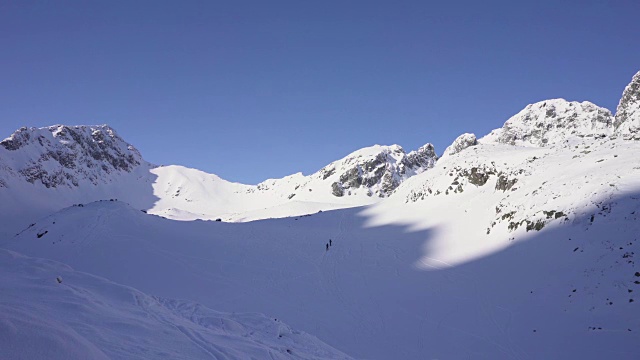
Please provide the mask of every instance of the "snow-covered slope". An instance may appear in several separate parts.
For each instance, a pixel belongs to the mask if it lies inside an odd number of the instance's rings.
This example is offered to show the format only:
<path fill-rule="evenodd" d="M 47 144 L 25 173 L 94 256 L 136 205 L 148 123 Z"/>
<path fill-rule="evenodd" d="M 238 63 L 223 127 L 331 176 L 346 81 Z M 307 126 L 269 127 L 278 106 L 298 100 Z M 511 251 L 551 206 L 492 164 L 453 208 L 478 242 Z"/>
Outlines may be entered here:
<path fill-rule="evenodd" d="M 140 208 L 151 208 L 157 199 L 153 194 L 151 186 L 155 178 L 149 171 L 154 167 L 144 161 L 137 150 L 118 136 L 114 130 L 106 125 L 90 126 L 70 126 L 56 125 L 44 128 L 21 128 L 8 138 L 0 142 L 0 235 L 11 234 L 39 218 L 72 204 L 111 198 L 124 197 Z"/>
<path fill-rule="evenodd" d="M 0 248 L 0 359 L 62 359 L 66 360 L 107 359 L 348 359 L 346 355 L 321 342 L 315 337 L 292 329 L 279 320 L 256 314 L 239 314 L 221 313 L 192 302 L 152 297 L 130 287 L 119 285 L 108 280 L 77 271 L 63 264 L 49 260 L 26 257 Z"/>
<path fill-rule="evenodd" d="M 454 264 L 491 253 L 510 245 L 503 238 L 516 239 L 516 234 L 539 230 L 547 226 L 588 218 L 592 223 L 599 213 L 610 211 L 603 203 L 623 194 L 640 190 L 640 163 L 635 155 L 640 149 L 640 142 L 628 141 L 635 138 L 623 121 L 617 121 L 615 126 L 610 112 L 587 102 L 568 102 L 559 98 L 531 104 L 508 120 L 503 127 L 476 141 L 474 134 L 463 134 L 445 151 L 445 155 L 430 172 L 413 177 L 399 187 L 391 198 L 373 209 L 371 213 L 396 214 L 381 217 L 380 223 L 393 222 L 411 223 L 418 228 L 434 223 L 449 228 L 448 236 L 439 238 L 441 250 L 439 260 Z M 625 89 L 616 115 L 618 119 L 631 119 L 638 105 L 634 99 L 640 98 L 640 72 Z M 411 203 L 427 203 L 427 207 L 441 207 L 442 211 L 425 220 L 423 211 L 412 208 Z M 488 210 L 481 215 L 469 218 L 466 214 L 474 202 Z M 483 242 L 469 242 L 468 233 L 483 234 Z M 460 227 L 458 218 L 467 217 L 464 228 Z M 401 207 L 412 210 L 397 211 Z M 472 201 L 481 198 L 482 202 Z"/>
<path fill-rule="evenodd" d="M 439 257 L 448 263 L 459 263 L 510 245 L 509 239 L 550 226 L 554 226 L 599 217 L 598 213 L 610 211 L 603 204 L 618 196 L 640 190 L 640 162 L 635 155 L 640 149 L 640 143 L 624 141 L 620 139 L 575 139 L 560 147 L 516 147 L 504 144 L 479 144 L 454 155 L 442 159 L 429 173 L 410 179 L 397 190 L 393 197 L 371 210 L 372 214 L 380 212 L 384 214 L 382 222 L 399 222 L 422 228 L 435 222 L 450 229 L 445 237 L 440 237 L 442 252 Z M 425 219 L 424 208 L 438 207 L 442 210 Z M 470 241 L 468 236 L 471 232 L 478 241 Z M 460 219 L 465 219 L 464 229 L 459 226 Z M 473 212 L 476 216 L 469 216 L 468 212 Z M 481 208 L 472 210 L 473 205 Z"/>
<path fill-rule="evenodd" d="M 516 148 L 501 144 L 477 145 L 440 162 L 433 170 L 408 180 L 388 199 L 373 207 L 337 210 L 309 216 L 244 223 L 177 222 L 142 213 L 122 203 L 106 201 L 68 208 L 39 222 L 2 246 L 33 256 L 53 258 L 79 269 L 167 298 L 186 298 L 226 312 L 259 311 L 286 322 L 355 357 L 382 359 L 463 358 L 506 359 L 552 358 L 566 354 L 582 359 L 634 359 L 640 349 L 636 294 L 640 289 L 635 254 L 639 252 L 640 212 L 639 162 L 633 156 L 640 144 L 620 141 L 619 147 L 606 144 L 585 155 L 581 146 L 570 154 L 548 153 L 549 148 Z M 445 192 L 455 180 L 458 166 L 479 165 L 489 157 L 498 164 L 515 163 L 517 183 L 509 178 L 503 187 L 498 174 L 487 174 L 476 171 L 469 177 L 457 177 L 464 190 Z M 423 199 L 410 196 L 429 183 L 434 194 Z M 477 156 L 479 164 L 464 163 Z M 333 246 L 324 251 L 330 238 Z M 444 192 L 434 195 L 442 184 Z"/>

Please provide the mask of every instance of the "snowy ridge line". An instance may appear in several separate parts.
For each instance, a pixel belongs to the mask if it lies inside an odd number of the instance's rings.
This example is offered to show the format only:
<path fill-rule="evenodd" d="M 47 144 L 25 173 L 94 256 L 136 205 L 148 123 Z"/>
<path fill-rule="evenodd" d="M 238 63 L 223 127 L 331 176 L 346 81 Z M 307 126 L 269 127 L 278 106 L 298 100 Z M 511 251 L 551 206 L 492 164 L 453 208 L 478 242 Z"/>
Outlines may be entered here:
<path fill-rule="evenodd" d="M 385 146 L 376 145 L 358 150 L 310 175 L 295 174 L 279 179 L 269 179 L 255 186 L 229 182 L 215 175 L 179 166 L 155 166 L 144 161 L 137 150 L 121 138 L 107 125 L 85 126 L 56 125 L 44 128 L 22 128 L 0 143 L 0 194 L 4 200 L 0 207 L 0 213 L 8 214 L 10 224 L 29 225 L 24 219 L 34 219 L 73 204 L 111 198 L 123 199 L 136 208 L 176 220 L 219 219 L 232 222 L 302 215 L 327 210 L 375 204 L 391 196 L 405 181 L 431 170 L 439 160 L 432 145 L 428 144 L 407 153 L 399 145 Z M 505 122 L 502 127 L 479 139 L 473 134 L 462 134 L 443 152 L 443 160 L 482 144 L 503 144 L 537 148 L 566 148 L 575 141 L 624 140 L 640 140 L 640 71 L 624 90 L 615 116 L 608 110 L 587 102 L 571 102 L 561 99 L 553 99 L 531 104 Z M 23 213 L 11 214 L 16 207 Z"/>
<path fill-rule="evenodd" d="M 193 220 L 197 219 L 233 221 L 249 221 L 259 219 L 300 215 L 326 210 L 371 204 L 387 196 L 403 181 L 432 167 L 437 157 L 432 146 L 428 144 L 415 151 L 407 153 L 399 146 L 374 146 L 358 150 L 310 175 L 295 174 L 284 178 L 267 180 L 255 186 L 229 182 L 215 175 L 179 166 L 155 166 L 144 161 L 134 147 L 122 140 L 109 126 L 66 126 L 60 125 L 43 128 L 23 128 L 0 143 L 0 194 L 4 200 L 0 205 L 0 213 L 7 214 L 9 230 L 18 231 L 32 222 L 26 222 L 74 204 L 83 204 L 103 199 L 122 199 L 138 209 L 177 220 Z"/>

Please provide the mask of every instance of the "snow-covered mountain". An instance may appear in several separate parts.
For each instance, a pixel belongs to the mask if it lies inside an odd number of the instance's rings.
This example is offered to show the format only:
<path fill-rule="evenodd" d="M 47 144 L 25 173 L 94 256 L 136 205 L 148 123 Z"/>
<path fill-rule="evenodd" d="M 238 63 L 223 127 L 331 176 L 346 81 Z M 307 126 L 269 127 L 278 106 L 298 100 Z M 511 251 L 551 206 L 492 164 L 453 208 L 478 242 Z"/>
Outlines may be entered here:
<path fill-rule="evenodd" d="M 140 153 L 132 146 L 120 138 L 113 129 L 106 125 L 90 126 L 72 126 L 57 125 L 43 128 L 21 128 L 9 137 L 0 142 L 0 165 L 2 170 L 0 183 L 7 187 L 14 179 L 22 180 L 48 188 L 80 186 L 89 183 L 93 185 L 113 181 L 112 177 L 121 172 L 129 172 L 143 163 Z"/>
<path fill-rule="evenodd" d="M 51 258 L 81 270 L 164 298 L 185 298 L 225 312 L 257 311 L 282 320 L 357 358 L 458 358 L 519 359 L 553 358 L 563 353 L 579 359 L 635 359 L 640 348 L 636 293 L 640 290 L 640 273 L 634 257 L 640 250 L 640 163 L 636 156 L 640 142 L 602 139 L 582 139 L 566 148 L 530 147 L 480 143 L 439 161 L 432 170 L 406 180 L 391 197 L 372 206 L 328 211 L 314 215 L 245 223 L 177 222 L 143 213 L 115 200 L 68 208 L 41 220 L 2 246 L 30 256 Z M 324 250 L 330 238 L 333 246 Z"/>
<path fill-rule="evenodd" d="M 493 131 L 482 139 L 485 142 L 494 142 L 525 146 L 541 146 L 560 145 L 576 137 L 583 138 L 596 138 L 615 137 L 619 136 L 627 140 L 640 140 L 640 71 L 633 76 L 632 80 L 623 91 L 615 116 L 608 110 L 587 101 L 581 102 L 570 102 L 563 99 L 551 99 L 531 104 L 505 122 L 504 126 Z"/>
<path fill-rule="evenodd" d="M 45 128 L 22 128 L 0 143 L 0 194 L 4 200 L 0 211 L 13 217 L 27 220 L 11 222 L 23 226 L 41 216 L 74 204 L 107 199 L 121 199 L 142 210 L 174 219 L 184 220 L 221 218 L 227 221 L 238 221 L 306 214 L 324 210 L 369 204 L 388 196 L 404 180 L 434 166 L 437 157 L 431 143 L 407 154 L 400 146 L 374 146 L 358 150 L 310 175 L 295 174 L 281 179 L 269 179 L 255 186 L 229 182 L 215 175 L 179 166 L 156 166 L 144 161 L 137 150 L 118 136 L 114 130 L 106 125 L 90 126 L 71 126 L 57 125 Z"/>
<path fill-rule="evenodd" d="M 464 133 L 437 159 L 431 145 L 407 154 L 397 146 L 364 148 L 308 176 L 298 174 L 252 186 L 230 183 L 213 175 L 177 166 L 153 167 L 142 162 L 130 171 L 113 170 L 109 175 L 117 180 L 93 186 L 106 194 L 119 194 L 119 200 L 91 202 L 52 212 L 15 236 L 0 242 L 1 247 L 33 257 L 51 259 L 154 296 L 185 299 L 226 313 L 259 312 L 281 320 L 354 357 L 378 359 L 470 358 L 491 359 L 606 358 L 635 359 L 640 351 L 638 305 L 640 270 L 634 259 L 640 248 L 640 142 L 636 139 L 640 101 L 639 72 L 625 90 L 615 115 L 590 103 L 554 99 L 530 105 L 484 138 Z M 6 190 L 31 185 L 43 202 L 83 193 L 82 186 L 48 187 L 23 180 L 15 170 Z M 221 214 L 227 219 L 267 218 L 279 213 L 284 218 L 242 223 L 203 221 L 174 221 L 140 211 L 148 201 L 150 212 L 174 218 L 195 218 Z M 121 184 L 152 190 L 148 198 L 134 196 L 121 190 Z M 12 304 L 28 297 L 28 289 L 16 290 Z M 314 201 L 327 210 L 320 213 L 309 211 Z M 10 277 L 0 277 L 1 287 L 12 287 Z M 123 317 L 134 312 L 129 305 L 123 306 Z M 162 317 L 176 316 L 160 306 Z M 13 202 L 16 212 L 25 206 Z"/>
<path fill-rule="evenodd" d="M 495 130 L 490 134 L 484 137 L 484 141 L 491 141 L 514 145 L 525 145 L 542 146 L 557 145 L 572 137 L 590 137 L 601 138 L 613 134 L 613 117 L 610 111 L 599 107 L 589 102 L 569 102 L 563 99 L 552 99 L 530 104 L 507 121 L 502 128 Z"/>

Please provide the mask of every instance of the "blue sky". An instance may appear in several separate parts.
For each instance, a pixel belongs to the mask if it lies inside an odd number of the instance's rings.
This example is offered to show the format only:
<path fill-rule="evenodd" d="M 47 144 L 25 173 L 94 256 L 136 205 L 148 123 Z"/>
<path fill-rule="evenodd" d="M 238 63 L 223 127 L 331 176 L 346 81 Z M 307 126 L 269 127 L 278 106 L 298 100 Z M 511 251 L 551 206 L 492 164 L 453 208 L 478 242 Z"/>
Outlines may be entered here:
<path fill-rule="evenodd" d="M 439 154 L 463 131 L 483 136 L 530 103 L 550 98 L 591 101 L 614 111 L 623 88 L 640 68 L 640 2 L 633 0 L 589 1 L 257 1 L 0 1 L 0 139 L 22 126 L 43 126 L 55 124 L 110 124 L 148 160 L 158 164 L 179 164 L 214 173 L 228 180 L 251 183 L 299 172 L 309 174 L 359 148 L 375 144 L 400 144 L 408 151 L 431 141 Z"/>

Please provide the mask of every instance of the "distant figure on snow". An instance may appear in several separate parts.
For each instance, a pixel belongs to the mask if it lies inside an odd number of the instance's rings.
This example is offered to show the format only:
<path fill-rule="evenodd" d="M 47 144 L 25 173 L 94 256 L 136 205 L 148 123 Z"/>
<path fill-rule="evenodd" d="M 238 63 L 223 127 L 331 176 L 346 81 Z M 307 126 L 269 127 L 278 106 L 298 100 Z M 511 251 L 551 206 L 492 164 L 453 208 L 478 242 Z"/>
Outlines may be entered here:
<path fill-rule="evenodd" d="M 332 241 L 330 238 L 329 242 L 329 246 L 332 246 Z"/>
<path fill-rule="evenodd" d="M 326 251 L 330 250 L 329 249 L 329 244 L 326 244 Z"/>

